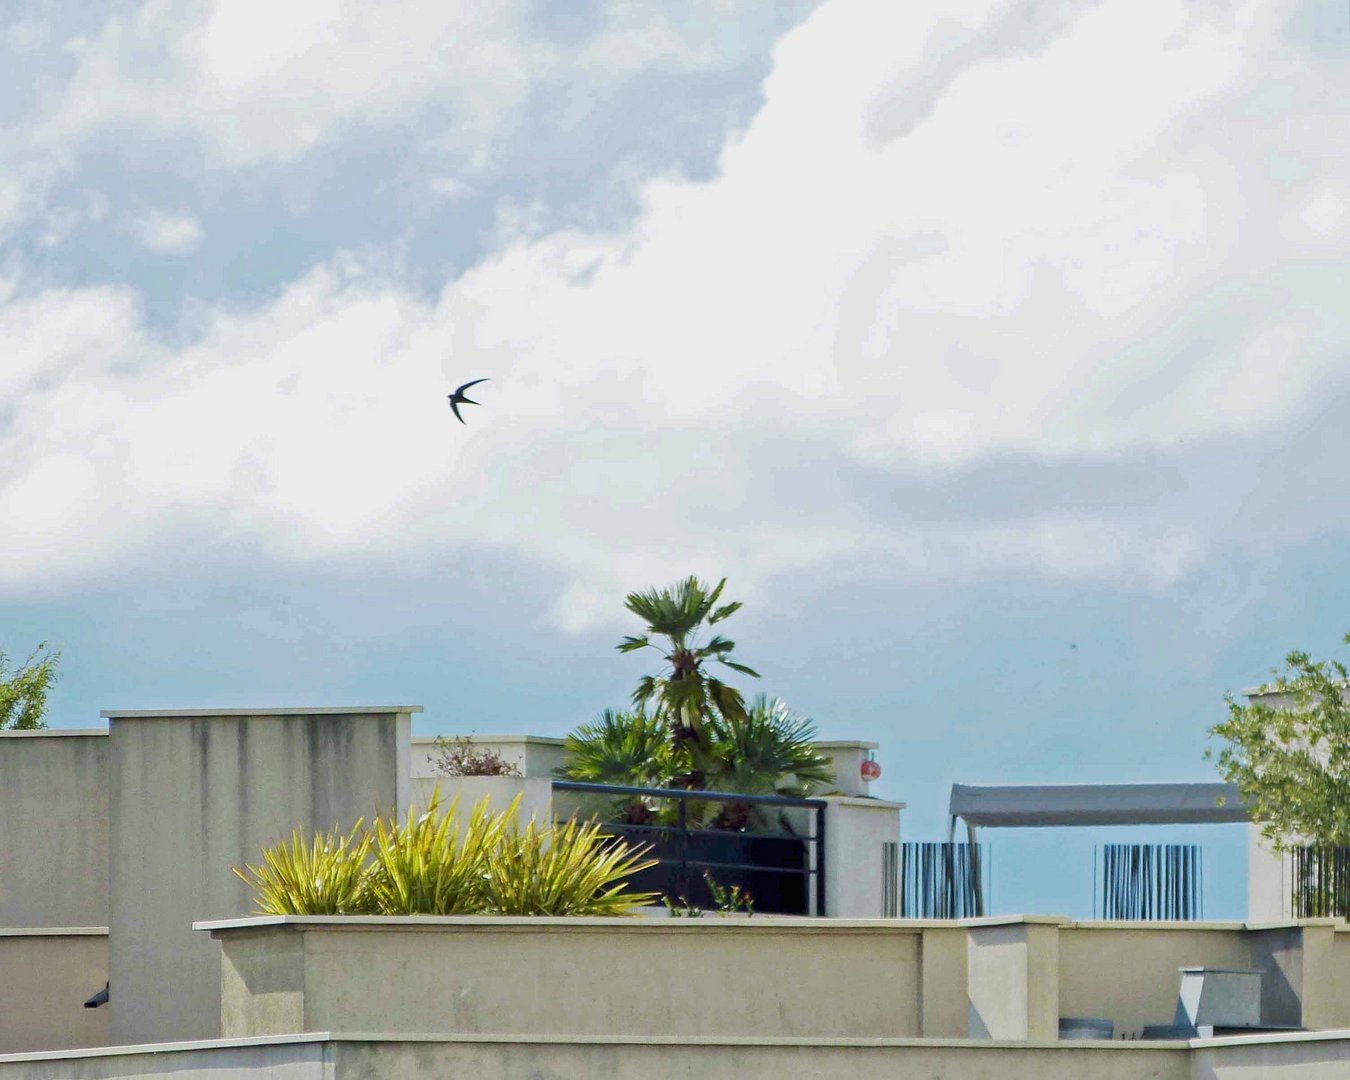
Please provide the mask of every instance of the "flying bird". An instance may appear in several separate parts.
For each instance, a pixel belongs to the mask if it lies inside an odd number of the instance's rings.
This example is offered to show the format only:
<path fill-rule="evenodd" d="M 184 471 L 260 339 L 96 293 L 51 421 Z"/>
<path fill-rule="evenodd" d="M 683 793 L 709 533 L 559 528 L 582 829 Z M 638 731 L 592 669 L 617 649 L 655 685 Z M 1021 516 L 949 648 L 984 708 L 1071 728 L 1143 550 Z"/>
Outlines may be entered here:
<path fill-rule="evenodd" d="M 457 388 L 452 394 L 448 395 L 450 406 L 457 419 L 463 424 L 465 422 L 458 409 L 459 404 L 480 404 L 464 396 L 464 392 L 471 387 L 480 383 L 490 381 L 486 377 L 466 383 Z"/>

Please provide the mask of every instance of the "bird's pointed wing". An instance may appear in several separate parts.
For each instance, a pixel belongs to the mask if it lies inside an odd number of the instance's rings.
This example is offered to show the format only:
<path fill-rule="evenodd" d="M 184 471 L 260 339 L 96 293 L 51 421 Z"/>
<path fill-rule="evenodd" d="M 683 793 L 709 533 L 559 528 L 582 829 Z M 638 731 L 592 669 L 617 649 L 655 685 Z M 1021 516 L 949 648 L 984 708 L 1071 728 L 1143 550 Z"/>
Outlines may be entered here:
<path fill-rule="evenodd" d="M 473 386 L 483 382 L 490 381 L 488 378 L 482 378 L 465 383 L 455 390 L 453 396 L 457 398 L 461 397 L 465 391 Z"/>
<path fill-rule="evenodd" d="M 453 397 L 450 398 L 450 406 L 456 418 L 463 424 L 466 423 L 458 410 L 457 403 Z"/>

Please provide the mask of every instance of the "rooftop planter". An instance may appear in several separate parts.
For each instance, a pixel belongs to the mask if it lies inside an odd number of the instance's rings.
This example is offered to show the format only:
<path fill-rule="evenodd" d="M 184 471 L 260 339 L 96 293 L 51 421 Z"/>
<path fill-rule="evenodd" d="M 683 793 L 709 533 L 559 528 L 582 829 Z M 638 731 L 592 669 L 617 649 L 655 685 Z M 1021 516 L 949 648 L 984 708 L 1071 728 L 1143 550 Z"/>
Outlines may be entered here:
<path fill-rule="evenodd" d="M 286 916 L 198 923 L 221 947 L 222 1035 L 227 1038 L 315 1031 L 461 1034 L 674 1036 L 691 1035 L 908 1037 L 919 1035 L 919 929 L 897 923 L 801 919 L 605 919 L 587 918 Z"/>

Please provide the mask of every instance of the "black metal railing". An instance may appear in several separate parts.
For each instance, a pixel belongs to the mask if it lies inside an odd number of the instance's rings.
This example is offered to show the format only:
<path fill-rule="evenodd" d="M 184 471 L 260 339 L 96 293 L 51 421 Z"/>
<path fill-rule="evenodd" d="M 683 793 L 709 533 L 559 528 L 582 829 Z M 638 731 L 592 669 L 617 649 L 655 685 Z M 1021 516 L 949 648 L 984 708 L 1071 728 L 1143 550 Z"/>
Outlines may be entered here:
<path fill-rule="evenodd" d="M 1321 847 L 1320 846 L 1295 847 L 1290 853 L 1293 915 L 1297 918 L 1332 917 L 1350 918 L 1350 847 L 1342 846 Z"/>
<path fill-rule="evenodd" d="M 966 918 L 982 916 L 987 913 L 990 884 L 990 868 L 986 845 L 945 842 L 906 842 L 901 845 L 899 896 L 899 915 L 905 918 Z"/>
<path fill-rule="evenodd" d="M 659 866 L 630 882 L 635 889 L 660 892 L 674 902 L 705 900 L 701 906 L 710 906 L 704 872 L 711 873 L 722 887 L 739 884 L 751 894 L 757 912 L 826 915 L 825 864 L 826 800 L 697 790 L 632 787 L 554 779 L 554 790 L 608 796 L 676 802 L 675 824 L 606 822 L 605 831 L 633 840 L 649 843 Z M 814 828 L 808 836 L 787 832 L 748 832 L 690 827 L 689 804 L 707 803 L 813 811 Z M 780 881 L 801 883 L 796 887 L 769 890 L 753 887 L 754 883 Z"/>
<path fill-rule="evenodd" d="M 1101 918 L 1120 920 L 1195 920 L 1203 917 L 1203 853 L 1198 845 L 1107 844 L 1101 847 Z M 1094 872 L 1094 915 L 1098 912 Z M 1094 847 L 1094 867 L 1097 862 L 1097 851 Z"/>

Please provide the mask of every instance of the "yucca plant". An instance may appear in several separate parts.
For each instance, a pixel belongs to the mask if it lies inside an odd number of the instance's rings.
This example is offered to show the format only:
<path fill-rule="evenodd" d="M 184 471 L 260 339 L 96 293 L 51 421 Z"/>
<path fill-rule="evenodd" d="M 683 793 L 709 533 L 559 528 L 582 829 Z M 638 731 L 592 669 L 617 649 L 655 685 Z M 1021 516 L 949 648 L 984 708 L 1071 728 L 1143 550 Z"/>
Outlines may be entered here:
<path fill-rule="evenodd" d="M 628 877 L 656 865 L 656 860 L 644 858 L 648 847 L 630 848 L 626 842 L 603 835 L 600 823 L 579 824 L 576 820 L 540 826 L 533 819 L 522 829 L 516 824 L 503 835 L 499 855 L 490 862 L 485 884 L 489 911 L 494 914 L 536 916 L 619 916 L 635 914 L 638 907 L 653 902 L 658 894 L 628 892 Z"/>
<path fill-rule="evenodd" d="M 482 913 L 487 907 L 485 884 L 491 864 L 499 858 L 505 830 L 518 814 L 519 795 L 503 813 L 489 813 L 487 797 L 474 806 L 466 823 L 460 821 L 457 796 L 443 815 L 440 811 L 438 787 L 422 815 L 410 809 L 405 826 L 377 818 L 368 887 L 375 909 L 386 915 L 461 915 Z"/>
<path fill-rule="evenodd" d="M 375 910 L 367 885 L 367 861 L 372 843 L 372 838 L 361 819 L 345 837 L 335 828 L 328 833 L 316 833 L 308 845 L 298 830 L 294 830 L 289 843 L 284 841 L 264 851 L 262 866 L 235 867 L 231 870 L 254 890 L 257 913 L 271 915 L 309 915 L 364 914 Z"/>

